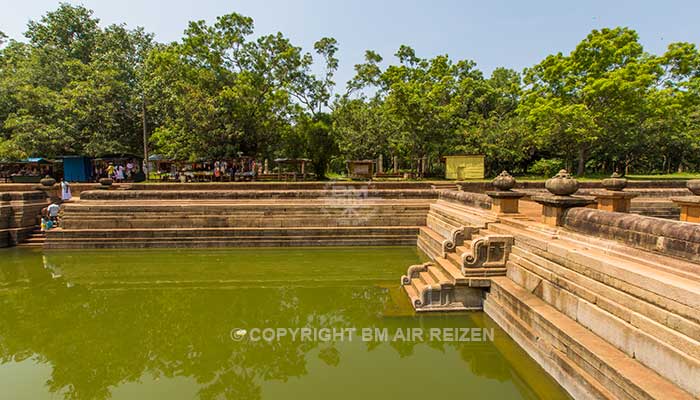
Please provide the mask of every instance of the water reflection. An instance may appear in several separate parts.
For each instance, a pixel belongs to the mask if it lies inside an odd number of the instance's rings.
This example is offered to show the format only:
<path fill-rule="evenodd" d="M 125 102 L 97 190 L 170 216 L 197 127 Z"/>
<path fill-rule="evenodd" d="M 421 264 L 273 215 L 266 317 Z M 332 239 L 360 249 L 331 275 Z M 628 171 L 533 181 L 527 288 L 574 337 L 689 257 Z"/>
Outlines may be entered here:
<path fill-rule="evenodd" d="M 548 398 L 564 397 L 562 390 L 511 345 L 507 358 L 502 353 L 512 342 L 498 329 L 495 343 L 316 341 L 233 341 L 230 336 L 231 328 L 276 327 L 348 328 L 377 327 L 395 329 L 494 326 L 480 313 L 457 316 L 415 317 L 394 282 L 406 265 L 420 261 L 414 249 L 352 249 L 182 252 L 86 253 L 28 253 L 15 250 L 3 253 L 0 270 L 0 365 L 27 361 L 52 367 L 45 392 L 68 399 L 110 399 L 119 387 L 132 382 L 142 387 L 185 376 L 199 399 L 230 399 L 293 398 L 290 393 L 311 393 L 311 398 L 330 392 L 341 398 L 353 398 L 361 393 L 405 395 L 412 399 L 435 392 L 430 383 L 441 383 L 441 393 L 463 394 L 466 389 L 474 398 L 537 398 L 546 393 Z M 367 374 L 375 368 L 381 368 L 384 375 Z M 412 376 L 424 382 L 411 381 Z"/>

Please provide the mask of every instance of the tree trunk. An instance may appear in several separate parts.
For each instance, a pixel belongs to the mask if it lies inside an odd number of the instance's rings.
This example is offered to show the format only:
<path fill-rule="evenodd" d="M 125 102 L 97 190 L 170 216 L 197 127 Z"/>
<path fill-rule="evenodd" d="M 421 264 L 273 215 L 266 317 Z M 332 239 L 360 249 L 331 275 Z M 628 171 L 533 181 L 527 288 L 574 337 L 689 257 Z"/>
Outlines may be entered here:
<path fill-rule="evenodd" d="M 583 176 L 585 172 L 586 156 L 586 151 L 582 148 L 579 149 L 578 160 L 577 172 L 576 175 L 579 176 Z"/>
<path fill-rule="evenodd" d="M 143 147 L 144 159 L 142 167 L 147 181 L 149 176 L 148 165 L 149 161 L 148 146 L 148 136 L 146 114 L 146 102 L 145 95 L 142 95 L 142 119 Z"/>

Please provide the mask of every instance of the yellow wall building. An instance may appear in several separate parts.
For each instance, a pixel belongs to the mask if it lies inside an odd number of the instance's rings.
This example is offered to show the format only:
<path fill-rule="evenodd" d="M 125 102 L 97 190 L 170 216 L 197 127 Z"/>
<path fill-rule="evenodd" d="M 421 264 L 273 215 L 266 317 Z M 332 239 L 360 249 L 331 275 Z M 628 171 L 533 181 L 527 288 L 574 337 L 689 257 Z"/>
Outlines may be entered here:
<path fill-rule="evenodd" d="M 446 179 L 464 180 L 469 179 L 483 179 L 485 175 L 485 170 L 484 163 L 485 157 L 482 155 L 453 155 L 453 156 L 444 156 L 446 167 Z"/>

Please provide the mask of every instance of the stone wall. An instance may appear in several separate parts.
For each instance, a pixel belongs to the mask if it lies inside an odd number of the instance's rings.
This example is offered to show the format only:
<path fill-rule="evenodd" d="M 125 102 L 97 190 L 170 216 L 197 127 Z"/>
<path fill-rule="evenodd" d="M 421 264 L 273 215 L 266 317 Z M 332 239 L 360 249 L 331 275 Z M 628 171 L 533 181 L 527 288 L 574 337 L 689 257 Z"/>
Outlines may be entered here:
<path fill-rule="evenodd" d="M 484 194 L 480 193 L 458 191 L 442 190 L 438 190 L 438 196 L 439 200 L 450 202 L 483 209 L 490 210 L 492 205 L 492 201 L 490 197 Z"/>
<path fill-rule="evenodd" d="M 700 262 L 700 224 L 686 223 L 630 214 L 616 213 L 583 208 L 575 208 L 567 211 L 564 216 L 563 223 L 566 228 L 576 232 L 607 239 L 617 240 L 633 247 L 685 259 L 696 262 Z"/>
<path fill-rule="evenodd" d="M 23 184 L 16 184 L 9 183 L 5 184 L 0 184 L 0 193 L 15 192 L 26 192 L 35 191 L 38 185 L 37 183 Z M 95 190 L 99 185 L 96 183 L 71 183 L 71 192 L 73 196 L 79 196 L 84 191 Z M 59 199 L 61 194 L 60 184 L 56 183 L 53 188 L 49 190 L 49 193 Z M 129 187 L 129 184 L 115 184 L 111 187 L 116 190 L 117 189 Z"/>
<path fill-rule="evenodd" d="M 45 193 L 41 191 L 32 191 L 30 192 L 8 192 L 0 193 L 0 247 L 5 247 L 15 245 L 31 234 L 31 233 L 39 224 L 39 217 L 42 208 L 47 207 L 47 201 Z"/>
<path fill-rule="evenodd" d="M 431 189 L 393 189 L 353 188 L 345 189 L 336 187 L 331 190 L 241 190 L 208 190 L 204 189 L 192 190 L 98 190 L 83 192 L 81 196 L 81 200 L 123 201 L 144 200 L 244 200 L 267 199 L 314 199 L 323 198 L 366 199 L 370 198 L 387 199 L 435 199 L 439 193 Z"/>
<path fill-rule="evenodd" d="M 131 190 L 172 190 L 179 191 L 202 190 L 208 191 L 217 190 L 292 190 L 296 191 L 305 190 L 331 190 L 360 189 L 431 189 L 432 182 L 426 181 L 417 182 L 411 181 L 335 181 L 318 182 L 256 182 L 192 183 L 135 183 L 129 185 Z"/>
<path fill-rule="evenodd" d="M 658 191 L 658 193 L 663 193 L 665 189 L 686 190 L 686 181 L 682 180 L 657 180 L 655 181 L 629 181 L 627 187 L 628 191 Z M 463 191 L 482 193 L 493 189 L 491 182 L 467 181 L 469 182 L 457 182 Z M 526 191 L 535 190 L 544 190 L 544 181 L 518 181 L 514 189 Z M 581 191 L 602 189 L 601 181 L 584 181 L 579 183 Z"/>

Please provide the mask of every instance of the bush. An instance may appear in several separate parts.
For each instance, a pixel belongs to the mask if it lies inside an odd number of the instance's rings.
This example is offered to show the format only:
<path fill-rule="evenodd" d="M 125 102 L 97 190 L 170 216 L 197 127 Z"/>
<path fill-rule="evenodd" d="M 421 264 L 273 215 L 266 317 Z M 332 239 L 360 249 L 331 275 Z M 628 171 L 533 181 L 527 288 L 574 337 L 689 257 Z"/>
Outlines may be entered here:
<path fill-rule="evenodd" d="M 555 175 L 560 170 L 564 168 L 564 162 L 559 159 L 540 159 L 531 165 L 528 169 L 528 173 L 532 175 L 537 175 L 547 177 L 551 177 Z"/>

